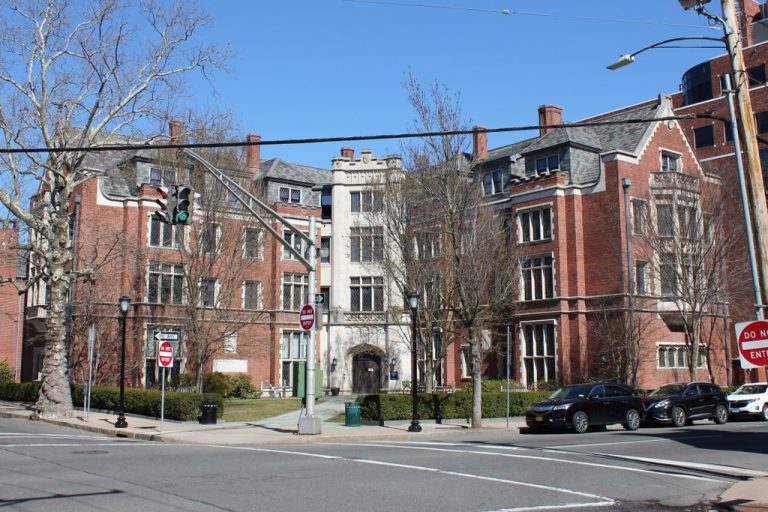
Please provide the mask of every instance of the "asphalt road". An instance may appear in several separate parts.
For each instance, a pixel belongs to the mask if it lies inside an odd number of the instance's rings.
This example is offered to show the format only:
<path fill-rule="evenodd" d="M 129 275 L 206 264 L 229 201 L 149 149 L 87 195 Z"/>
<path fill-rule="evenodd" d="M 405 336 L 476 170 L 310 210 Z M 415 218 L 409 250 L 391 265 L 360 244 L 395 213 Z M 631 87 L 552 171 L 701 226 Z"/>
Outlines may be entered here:
<path fill-rule="evenodd" d="M 719 425 L 701 421 L 687 428 L 645 428 L 633 433 L 618 429 L 584 434 L 529 434 L 513 432 L 485 432 L 413 441 L 358 441 L 345 443 L 268 446 L 226 446 L 159 443 L 115 439 L 23 419 L 0 419 L 0 508 L 23 511 L 103 511 L 227 510 L 248 511 L 421 511 L 634 510 L 709 510 L 695 505 L 707 502 L 741 479 L 768 474 L 768 422 L 748 421 Z"/>

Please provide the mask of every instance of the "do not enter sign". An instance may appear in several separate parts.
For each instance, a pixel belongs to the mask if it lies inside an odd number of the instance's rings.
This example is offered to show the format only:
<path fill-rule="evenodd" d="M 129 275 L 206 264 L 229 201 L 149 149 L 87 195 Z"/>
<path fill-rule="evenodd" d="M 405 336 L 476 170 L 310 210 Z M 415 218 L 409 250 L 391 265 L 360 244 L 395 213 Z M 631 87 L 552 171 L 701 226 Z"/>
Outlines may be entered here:
<path fill-rule="evenodd" d="M 300 318 L 300 325 L 303 330 L 309 330 L 313 327 L 315 319 L 315 311 L 313 305 L 309 304 L 305 304 L 301 309 Z"/>
<path fill-rule="evenodd" d="M 768 366 L 768 321 L 755 321 L 751 322 L 736 323 L 736 330 L 740 359 L 742 368 L 756 368 Z"/>
<path fill-rule="evenodd" d="M 164 368 L 168 368 L 173 366 L 173 347 L 168 341 L 164 341 L 159 344 L 158 350 L 158 361 L 159 367 Z"/>

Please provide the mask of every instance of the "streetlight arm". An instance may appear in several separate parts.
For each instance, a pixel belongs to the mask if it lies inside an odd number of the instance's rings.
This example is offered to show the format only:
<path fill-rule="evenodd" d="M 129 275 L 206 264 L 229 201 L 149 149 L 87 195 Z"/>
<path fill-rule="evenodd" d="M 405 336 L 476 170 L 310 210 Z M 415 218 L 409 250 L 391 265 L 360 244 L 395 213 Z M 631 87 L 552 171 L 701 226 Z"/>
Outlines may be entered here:
<path fill-rule="evenodd" d="M 724 47 L 726 43 L 725 37 L 719 38 L 702 36 L 700 37 L 680 37 L 664 40 L 645 47 L 630 54 L 621 55 L 618 60 L 618 61 L 608 66 L 607 69 L 614 70 L 630 64 L 635 61 L 635 56 L 646 51 L 657 48 L 718 48 L 721 46 L 669 46 L 669 43 L 673 43 L 679 41 L 698 40 L 713 41 L 721 43 Z"/>

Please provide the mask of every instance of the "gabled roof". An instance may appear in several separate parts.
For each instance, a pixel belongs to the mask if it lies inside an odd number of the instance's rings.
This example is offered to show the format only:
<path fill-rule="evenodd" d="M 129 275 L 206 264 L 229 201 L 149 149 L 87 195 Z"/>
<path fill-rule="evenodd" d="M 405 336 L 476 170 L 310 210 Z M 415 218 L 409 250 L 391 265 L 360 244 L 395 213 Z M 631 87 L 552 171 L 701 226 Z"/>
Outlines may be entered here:
<path fill-rule="evenodd" d="M 261 161 L 260 171 L 257 177 L 259 179 L 270 178 L 276 180 L 281 180 L 310 185 L 324 184 L 332 182 L 332 175 L 329 170 L 287 162 L 278 158 Z"/>

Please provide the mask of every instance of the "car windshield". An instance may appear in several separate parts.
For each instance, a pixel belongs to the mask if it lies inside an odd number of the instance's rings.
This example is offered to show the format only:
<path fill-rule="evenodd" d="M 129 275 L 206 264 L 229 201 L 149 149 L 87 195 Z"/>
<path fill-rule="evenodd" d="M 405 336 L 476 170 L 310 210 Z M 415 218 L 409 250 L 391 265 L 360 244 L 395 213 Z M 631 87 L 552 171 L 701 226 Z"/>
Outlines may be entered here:
<path fill-rule="evenodd" d="M 659 396 L 674 395 L 679 393 L 683 390 L 685 386 L 680 384 L 669 384 L 671 385 L 666 385 L 659 388 L 649 393 L 649 396 Z"/>
<path fill-rule="evenodd" d="M 549 399 L 563 399 L 583 397 L 587 396 L 592 387 L 591 385 L 578 385 L 576 386 L 569 386 L 557 389 L 555 392 L 550 395 Z"/>
<path fill-rule="evenodd" d="M 768 385 L 764 385 L 744 384 L 733 393 L 735 395 L 741 395 L 760 394 L 765 393 L 768 388 Z"/>

